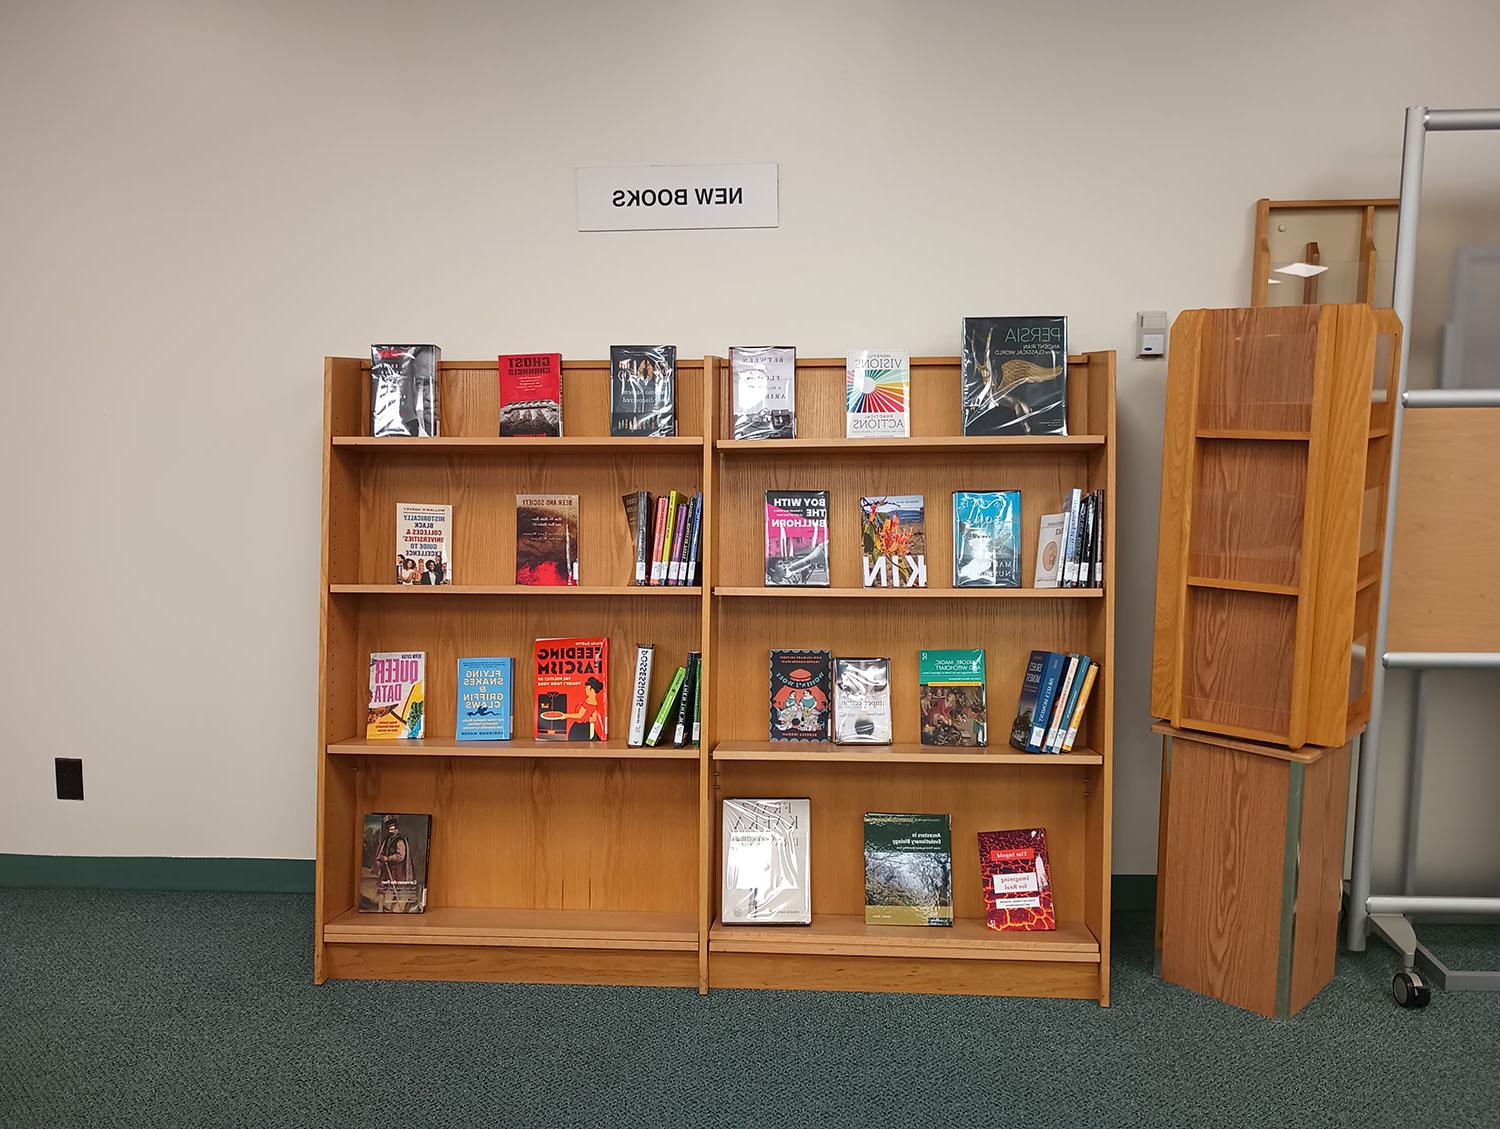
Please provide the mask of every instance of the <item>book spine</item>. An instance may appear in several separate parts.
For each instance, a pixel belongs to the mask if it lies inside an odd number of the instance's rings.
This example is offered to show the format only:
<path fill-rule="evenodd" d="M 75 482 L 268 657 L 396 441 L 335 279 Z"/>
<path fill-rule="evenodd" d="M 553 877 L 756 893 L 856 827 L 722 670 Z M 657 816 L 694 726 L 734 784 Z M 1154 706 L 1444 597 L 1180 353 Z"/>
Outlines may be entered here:
<path fill-rule="evenodd" d="M 679 666 L 676 670 L 665 696 L 659 707 L 645 742 L 647 746 L 656 746 L 667 724 L 685 677 L 685 667 Z"/>
<path fill-rule="evenodd" d="M 1081 490 L 1075 487 L 1071 493 L 1067 509 L 1068 517 L 1064 550 L 1064 563 L 1062 587 L 1070 588 L 1078 586 L 1077 554 L 1080 531 L 1081 505 Z"/>
<path fill-rule="evenodd" d="M 701 701 L 703 677 L 703 665 L 700 655 L 693 690 L 693 701 L 691 735 L 690 744 L 696 747 L 701 744 Z"/>
<path fill-rule="evenodd" d="M 656 504 L 656 511 L 650 562 L 649 581 L 650 585 L 661 585 L 665 578 L 665 570 L 663 562 L 663 545 L 665 534 L 667 508 L 670 500 L 665 496 L 658 496 Z"/>
<path fill-rule="evenodd" d="M 637 493 L 635 531 L 636 535 L 635 580 L 636 585 L 644 585 L 648 583 L 648 555 L 650 547 L 650 523 L 648 518 L 651 513 L 651 497 L 648 491 L 642 490 Z"/>
<path fill-rule="evenodd" d="M 1068 693 L 1079 668 L 1079 655 L 1069 654 L 1062 674 L 1041 746 L 1041 752 L 1048 752 L 1054 740 L 1061 732 L 1065 732 L 1067 715 L 1064 711 Z"/>
<path fill-rule="evenodd" d="M 691 731 L 692 706 L 700 656 L 700 652 L 689 652 L 682 691 L 679 697 L 672 746 L 678 748 L 686 747 Z"/>
<path fill-rule="evenodd" d="M 1087 672 L 1073 712 L 1068 731 L 1063 744 L 1062 752 L 1071 752 L 1080 726 L 1081 720 L 1100 667 L 1092 662 Z"/>
<path fill-rule="evenodd" d="M 1050 733 L 1043 751 L 1049 753 L 1060 753 L 1062 748 L 1082 684 L 1092 660 L 1085 655 L 1080 654 L 1075 656 L 1076 662 L 1070 671 L 1067 683 L 1061 695 L 1056 724 Z"/>
<path fill-rule="evenodd" d="M 677 511 L 680 497 L 677 491 L 673 490 L 669 492 L 661 556 L 661 584 L 670 586 L 674 581 L 671 567 Z"/>
<path fill-rule="evenodd" d="M 1047 720 L 1050 716 L 1064 663 L 1065 656 L 1051 651 L 1048 656 L 1038 691 L 1037 701 L 1033 714 L 1033 725 L 1027 745 L 1028 751 L 1035 752 L 1039 751 L 1046 731 Z"/>
<path fill-rule="evenodd" d="M 1104 490 L 1096 491 L 1096 513 L 1095 524 L 1096 532 L 1093 556 L 1093 569 L 1092 586 L 1096 588 L 1103 588 L 1103 549 L 1105 528 L 1104 524 L 1105 518 Z"/>
<path fill-rule="evenodd" d="M 694 496 L 692 515 L 690 544 L 686 559 L 687 564 L 686 585 L 692 586 L 698 583 L 699 562 L 701 550 L 700 544 L 703 516 L 703 495 L 701 491 Z"/>
<path fill-rule="evenodd" d="M 647 715 L 649 708 L 649 691 L 654 658 L 654 646 L 649 644 L 638 644 L 632 686 L 630 724 L 628 734 L 628 745 L 638 747 L 644 744 Z"/>
<path fill-rule="evenodd" d="M 1084 504 L 1085 522 L 1085 534 L 1080 552 L 1079 575 L 1079 586 L 1085 588 L 1092 586 L 1092 561 L 1097 533 L 1097 498 L 1091 493 L 1085 496 Z"/>
<path fill-rule="evenodd" d="M 669 568 L 669 584 L 681 586 L 683 582 L 684 560 L 687 518 L 689 509 L 688 503 L 684 500 L 678 502 L 676 510 Z"/>

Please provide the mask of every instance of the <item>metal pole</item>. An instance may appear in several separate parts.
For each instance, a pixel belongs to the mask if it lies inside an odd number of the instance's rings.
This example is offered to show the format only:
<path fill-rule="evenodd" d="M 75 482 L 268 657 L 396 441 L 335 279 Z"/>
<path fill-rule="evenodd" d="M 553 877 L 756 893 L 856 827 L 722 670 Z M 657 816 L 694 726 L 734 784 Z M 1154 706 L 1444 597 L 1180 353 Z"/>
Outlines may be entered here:
<path fill-rule="evenodd" d="M 1411 698 L 1412 704 L 1410 753 L 1404 843 L 1402 886 L 1404 895 L 1414 895 L 1416 890 L 1417 849 L 1419 830 L 1421 788 L 1425 750 L 1425 730 L 1424 671 L 1419 669 L 1413 672 Z"/>
<path fill-rule="evenodd" d="M 1481 108 L 1438 110 L 1428 111 L 1424 108 L 1408 108 L 1408 130 L 1410 128 L 1412 109 L 1423 109 L 1422 119 L 1425 130 L 1434 132 L 1500 130 L 1500 108 Z"/>

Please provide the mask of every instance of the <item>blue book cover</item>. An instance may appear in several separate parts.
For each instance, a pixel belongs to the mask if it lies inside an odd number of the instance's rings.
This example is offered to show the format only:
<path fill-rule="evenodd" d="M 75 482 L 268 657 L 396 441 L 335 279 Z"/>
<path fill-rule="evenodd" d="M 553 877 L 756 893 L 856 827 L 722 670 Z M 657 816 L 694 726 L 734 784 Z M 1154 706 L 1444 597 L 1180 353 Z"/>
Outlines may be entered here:
<path fill-rule="evenodd" d="M 956 491 L 953 496 L 953 583 L 955 587 L 1019 587 L 1021 567 L 1020 541 L 1021 495 L 1019 491 Z"/>
<path fill-rule="evenodd" d="M 1092 660 L 1087 655 L 1078 654 L 1077 662 L 1058 721 L 1057 727 L 1048 733 L 1051 739 L 1044 751 L 1050 753 L 1060 752 L 1085 677 Z"/>
<path fill-rule="evenodd" d="M 458 660 L 455 737 L 461 741 L 494 740 L 511 740 L 513 735 L 514 681 L 514 659 L 509 657 L 463 658 Z"/>
<path fill-rule="evenodd" d="M 1021 751 L 1027 751 L 1039 691 L 1049 652 L 1035 649 L 1029 656 L 1009 742 L 1011 746 Z"/>
<path fill-rule="evenodd" d="M 1069 660 L 1065 653 L 1046 652 L 1046 658 L 1037 693 L 1036 704 L 1026 748 L 1031 752 L 1040 752 L 1049 726 L 1052 709 L 1062 676 Z"/>

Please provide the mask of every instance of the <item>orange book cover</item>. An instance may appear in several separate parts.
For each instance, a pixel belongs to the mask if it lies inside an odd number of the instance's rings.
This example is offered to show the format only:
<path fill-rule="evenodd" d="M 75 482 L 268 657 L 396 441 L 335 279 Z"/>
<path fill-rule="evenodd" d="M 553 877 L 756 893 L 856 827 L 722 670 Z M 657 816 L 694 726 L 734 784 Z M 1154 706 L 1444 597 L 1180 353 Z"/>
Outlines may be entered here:
<path fill-rule="evenodd" d="M 548 638 L 536 640 L 534 646 L 534 711 L 535 737 L 539 740 L 574 741 L 606 741 L 608 725 L 608 638 Z"/>

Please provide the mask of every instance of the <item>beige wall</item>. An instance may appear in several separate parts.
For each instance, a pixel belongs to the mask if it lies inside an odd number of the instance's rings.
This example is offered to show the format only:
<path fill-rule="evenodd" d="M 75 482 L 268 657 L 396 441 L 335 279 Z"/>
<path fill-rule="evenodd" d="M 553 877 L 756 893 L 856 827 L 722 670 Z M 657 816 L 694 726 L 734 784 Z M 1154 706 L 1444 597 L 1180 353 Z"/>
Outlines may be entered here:
<path fill-rule="evenodd" d="M 821 355 L 874 344 L 950 354 L 965 313 L 1067 312 L 1074 347 L 1120 350 L 1120 604 L 1116 870 L 1153 870 L 1158 759 L 1146 712 L 1164 363 L 1130 358 L 1133 311 L 1243 303 L 1254 198 L 1394 193 L 1403 106 L 1490 104 L 1500 8 L 1490 2 L 1291 4 L 764 3 L 760 4 L 38 3 L 7 3 L 0 18 L 0 248 L 7 429 L 0 464 L 11 490 L 2 678 L 10 691 L 0 772 L 0 852 L 305 856 L 312 851 L 321 356 L 361 353 L 372 339 L 434 339 L 454 358 L 542 348 L 595 357 L 619 339 L 672 339 L 689 355 L 772 338 Z M 583 234 L 574 231 L 573 169 L 581 164 L 779 161 L 783 225 L 770 231 Z M 85 757 L 88 801 L 52 800 L 55 755 Z M 1451 166 L 1458 195 L 1487 163 L 1461 153 Z"/>

